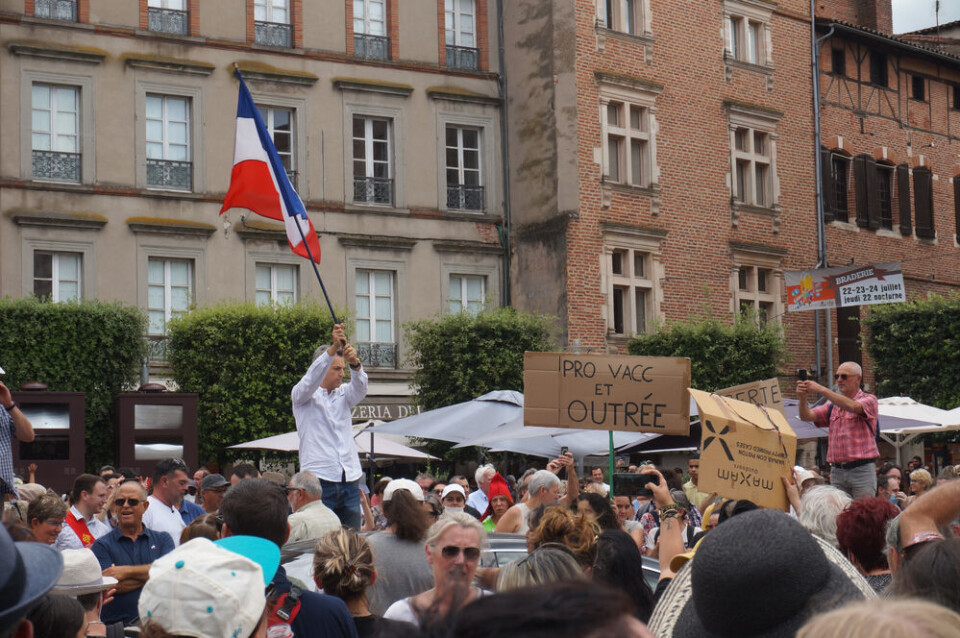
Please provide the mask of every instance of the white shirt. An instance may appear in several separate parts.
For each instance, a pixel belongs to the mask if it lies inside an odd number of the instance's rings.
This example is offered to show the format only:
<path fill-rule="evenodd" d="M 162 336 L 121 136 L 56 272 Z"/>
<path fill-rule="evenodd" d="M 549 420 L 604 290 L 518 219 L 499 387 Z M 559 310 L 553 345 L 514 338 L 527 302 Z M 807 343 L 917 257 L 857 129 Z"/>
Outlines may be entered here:
<path fill-rule="evenodd" d="M 174 507 L 166 505 L 152 495 L 148 497 L 149 506 L 143 516 L 142 522 L 144 526 L 152 530 L 167 532 L 172 537 L 175 547 L 179 547 L 181 533 L 184 527 L 186 526 L 178 510 Z"/>
<path fill-rule="evenodd" d="M 465 503 L 477 510 L 482 516 L 486 510 L 489 504 L 488 496 L 480 489 L 478 489 L 470 494 Z"/>
<path fill-rule="evenodd" d="M 67 549 L 83 549 L 83 544 L 81 540 L 65 520 L 62 528 L 56 540 L 55 546 L 60 550 Z M 70 511 L 78 521 L 84 521 L 88 529 L 95 539 L 99 538 L 110 532 L 112 528 L 107 524 L 94 517 L 88 520 L 80 512 L 75 506 L 71 506 Z"/>
<path fill-rule="evenodd" d="M 301 471 L 309 471 L 322 480 L 334 482 L 359 480 L 362 474 L 357 447 L 353 437 L 351 409 L 367 395 L 367 377 L 365 369 L 351 370 L 351 381 L 329 392 L 320 386 L 334 358 L 324 351 L 311 365 L 307 372 L 292 390 L 292 404 L 299 437 L 299 456 Z"/>

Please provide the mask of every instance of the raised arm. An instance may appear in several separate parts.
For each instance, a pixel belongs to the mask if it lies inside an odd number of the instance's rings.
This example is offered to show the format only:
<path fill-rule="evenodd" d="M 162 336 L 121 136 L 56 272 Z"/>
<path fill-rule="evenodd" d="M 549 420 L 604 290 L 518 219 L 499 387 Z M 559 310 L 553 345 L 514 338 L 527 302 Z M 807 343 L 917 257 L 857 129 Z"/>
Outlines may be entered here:
<path fill-rule="evenodd" d="M 13 422 L 14 434 L 19 441 L 28 443 L 34 441 L 34 431 L 31 423 L 18 406 L 13 408 L 14 402 L 11 394 L 8 388 L 0 381 L 0 406 L 7 410 L 11 417 Z"/>
<path fill-rule="evenodd" d="M 579 482 L 575 467 L 574 458 L 570 451 L 560 455 L 555 461 L 556 469 L 555 473 L 558 473 L 560 468 L 565 468 L 567 471 L 567 484 L 566 495 L 560 500 L 560 504 L 569 507 L 575 506 L 579 493 Z"/>
<path fill-rule="evenodd" d="M 294 405 L 308 402 L 318 389 L 323 381 L 332 362 L 338 351 L 346 342 L 342 324 L 336 324 L 333 329 L 331 345 L 318 357 L 312 363 L 305 374 L 292 390 L 291 395 Z"/>
<path fill-rule="evenodd" d="M 901 542 L 905 544 L 919 532 L 939 532 L 939 528 L 946 525 L 960 516 L 960 481 L 953 480 L 936 487 L 919 496 L 900 516 L 900 530 Z"/>
<path fill-rule="evenodd" d="M 349 383 L 344 386 L 345 397 L 348 404 L 352 407 L 360 403 L 366 395 L 368 387 L 368 377 L 354 348 L 348 342 L 343 349 L 343 355 L 345 362 L 349 365 L 351 372 L 351 379 Z"/>

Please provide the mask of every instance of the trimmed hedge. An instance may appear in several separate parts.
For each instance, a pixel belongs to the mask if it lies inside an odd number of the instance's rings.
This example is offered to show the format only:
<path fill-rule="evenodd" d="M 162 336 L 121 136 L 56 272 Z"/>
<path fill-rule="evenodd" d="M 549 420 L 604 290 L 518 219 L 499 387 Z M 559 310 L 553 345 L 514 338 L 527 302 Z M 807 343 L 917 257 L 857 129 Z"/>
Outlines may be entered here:
<path fill-rule="evenodd" d="M 85 463 L 88 471 L 116 461 L 116 444 L 113 404 L 114 395 L 137 386 L 142 362 L 146 354 L 146 343 L 143 337 L 146 329 L 146 318 L 139 308 L 116 303 L 106 303 L 94 300 L 62 303 L 44 302 L 32 297 L 18 299 L 0 298 L 0 362 L 6 371 L 4 383 L 13 390 L 30 381 L 43 381 L 53 391 L 86 392 L 86 448 Z"/>
<path fill-rule="evenodd" d="M 739 316 L 732 325 L 713 319 L 684 323 L 668 324 L 654 333 L 639 335 L 628 342 L 628 353 L 634 355 L 680 357 L 689 357 L 691 361 L 691 386 L 700 390 L 712 391 L 752 381 L 776 377 L 785 356 L 785 340 L 782 327 L 771 322 L 761 326 L 752 316 Z"/>
<path fill-rule="evenodd" d="M 417 367 L 413 380 L 416 401 L 425 411 L 469 400 L 493 390 L 510 390 L 523 391 L 523 355 L 525 351 L 549 351 L 555 346 L 550 337 L 551 320 L 547 317 L 520 312 L 512 308 L 499 308 L 477 315 L 460 313 L 412 322 L 405 327 L 412 352 L 411 364 Z"/>
<path fill-rule="evenodd" d="M 168 353 L 173 378 L 182 392 L 193 392 L 199 395 L 198 417 L 199 423 L 200 458 L 205 461 L 216 459 L 222 462 L 229 458 L 226 446 L 295 430 L 290 394 L 292 389 L 309 367 L 315 348 L 329 342 L 333 323 L 328 311 L 318 304 L 300 302 L 294 305 L 258 306 L 252 303 L 225 302 L 199 308 L 170 322 Z"/>
<path fill-rule="evenodd" d="M 922 403 L 948 409 L 960 405 L 960 296 L 954 294 L 948 297 L 933 296 L 906 303 L 873 306 L 864 321 L 868 329 L 868 351 L 874 362 L 878 396 L 908 396 Z"/>

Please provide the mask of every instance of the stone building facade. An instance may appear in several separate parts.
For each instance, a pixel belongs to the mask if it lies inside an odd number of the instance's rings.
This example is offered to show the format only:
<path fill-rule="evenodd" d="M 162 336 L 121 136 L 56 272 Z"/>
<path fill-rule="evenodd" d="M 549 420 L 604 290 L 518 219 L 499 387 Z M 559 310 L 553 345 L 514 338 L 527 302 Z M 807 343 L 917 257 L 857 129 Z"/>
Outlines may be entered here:
<path fill-rule="evenodd" d="M 240 209 L 217 215 L 231 175 L 238 84 L 233 69 L 240 68 L 320 238 L 324 281 L 335 306 L 349 315 L 372 377 L 371 400 L 389 405 L 408 402 L 409 373 L 402 324 L 441 312 L 501 304 L 504 247 L 498 229 L 503 217 L 502 129 L 495 5 L 487 0 L 400 1 L 396 0 L 0 0 L 0 139 L 0 295 L 41 295 L 53 299 L 96 298 L 137 304 L 150 315 L 150 337 L 161 344 L 167 320 L 188 308 L 225 299 L 284 302 L 322 298 L 309 263 L 290 252 L 282 226 Z"/>

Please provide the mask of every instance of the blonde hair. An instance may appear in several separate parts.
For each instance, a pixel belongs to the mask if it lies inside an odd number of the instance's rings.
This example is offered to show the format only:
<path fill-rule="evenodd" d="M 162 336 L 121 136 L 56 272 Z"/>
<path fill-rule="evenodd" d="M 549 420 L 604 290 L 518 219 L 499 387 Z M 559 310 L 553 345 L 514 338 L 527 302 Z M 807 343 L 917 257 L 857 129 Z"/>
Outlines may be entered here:
<path fill-rule="evenodd" d="M 432 549 L 435 547 L 440 537 L 450 528 L 456 526 L 476 531 L 478 535 L 481 548 L 485 547 L 487 543 L 487 536 L 486 531 L 478 520 L 472 516 L 463 512 L 459 512 L 445 511 L 436 522 L 432 524 L 427 532 L 426 540 L 425 544 Z"/>
<path fill-rule="evenodd" d="M 946 607 L 918 599 L 876 599 L 867 601 L 851 603 L 833 611 L 815 616 L 795 634 L 797 638 L 913 638 L 918 635 L 927 638 L 955 638 L 960 626 L 960 615 Z"/>
<path fill-rule="evenodd" d="M 560 506 L 552 506 L 545 509 L 536 528 L 530 531 L 529 542 L 534 547 L 539 547 L 547 543 L 559 543 L 570 549 L 581 564 L 588 566 L 593 564 L 599 532 L 599 527 L 581 514 L 575 514 L 567 508 Z"/>
<path fill-rule="evenodd" d="M 918 468 L 910 473 L 909 476 L 910 479 L 926 484 L 927 488 L 931 488 L 933 484 L 933 480 L 930 474 L 927 470 L 922 468 Z"/>
<path fill-rule="evenodd" d="M 313 565 L 315 581 L 326 593 L 345 600 L 353 599 L 364 596 L 367 588 L 371 585 L 375 573 L 373 553 L 366 539 L 350 528 L 341 528 L 330 532 L 316 542 Z"/>
<path fill-rule="evenodd" d="M 525 557 L 511 562 L 501 568 L 495 589 L 499 592 L 557 582 L 586 580 L 581 567 L 572 553 L 564 546 L 544 546 L 536 549 Z"/>
<path fill-rule="evenodd" d="M 599 483 L 590 482 L 581 489 L 581 493 L 591 493 L 599 495 L 605 497 L 607 493 L 606 489 Z"/>

